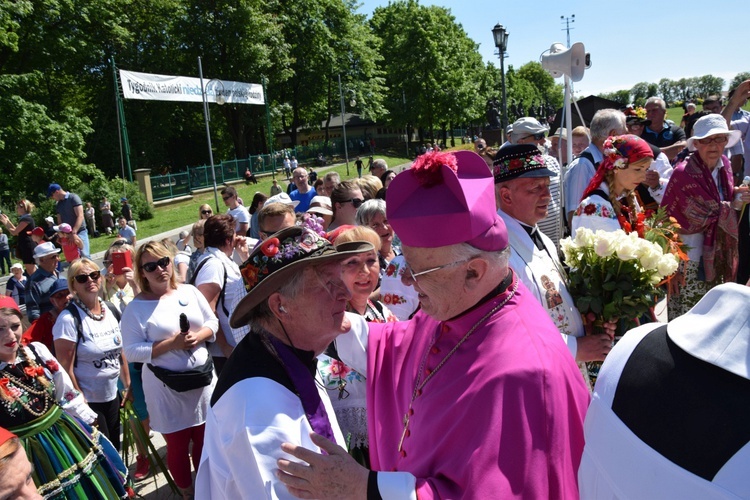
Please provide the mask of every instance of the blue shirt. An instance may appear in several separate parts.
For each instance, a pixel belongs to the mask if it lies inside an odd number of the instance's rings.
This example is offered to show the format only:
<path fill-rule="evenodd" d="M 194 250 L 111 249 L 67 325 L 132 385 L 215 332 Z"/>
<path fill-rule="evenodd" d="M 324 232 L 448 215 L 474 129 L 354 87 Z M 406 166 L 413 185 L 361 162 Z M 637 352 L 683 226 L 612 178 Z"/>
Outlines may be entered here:
<path fill-rule="evenodd" d="M 50 273 L 39 266 L 28 280 L 26 292 L 26 301 L 28 320 L 32 322 L 39 318 L 43 314 L 53 309 L 53 305 L 50 301 L 50 292 L 58 277 L 58 273 Z"/>
<path fill-rule="evenodd" d="M 317 195 L 315 188 L 311 188 L 307 193 L 301 193 L 297 190 L 292 191 L 289 196 L 294 201 L 299 201 L 300 203 L 295 207 L 295 211 L 298 212 L 303 213 L 307 211 L 311 202 L 312 198 Z"/>

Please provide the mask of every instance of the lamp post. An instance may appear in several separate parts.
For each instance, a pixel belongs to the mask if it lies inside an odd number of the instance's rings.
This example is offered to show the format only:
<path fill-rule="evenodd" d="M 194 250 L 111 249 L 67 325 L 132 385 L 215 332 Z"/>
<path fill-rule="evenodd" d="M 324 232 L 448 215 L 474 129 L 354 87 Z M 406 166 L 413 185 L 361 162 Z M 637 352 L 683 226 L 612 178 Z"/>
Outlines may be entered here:
<path fill-rule="evenodd" d="M 346 128 L 345 107 L 344 94 L 342 88 L 340 73 L 338 76 L 338 83 L 340 95 L 341 118 L 342 122 L 343 139 L 345 152 L 346 170 L 348 176 L 350 175 L 349 168 L 348 143 L 347 144 Z M 354 90 L 346 90 L 352 93 L 352 97 L 350 103 L 352 107 L 356 105 L 356 101 L 354 98 Z"/>
<path fill-rule="evenodd" d="M 211 83 L 218 83 L 222 85 L 222 89 L 223 91 L 223 83 L 217 79 L 212 79 L 204 85 L 201 57 L 198 57 L 199 74 L 202 91 L 202 97 L 207 138 L 213 186 L 217 213 L 221 212 L 218 200 L 218 191 L 215 172 L 215 168 L 213 156 L 209 122 L 210 122 L 210 117 L 207 98 L 207 92 L 208 88 Z M 215 100 L 219 104 L 223 104 L 225 101 L 222 91 Z"/>
<path fill-rule="evenodd" d="M 503 26 L 497 23 L 492 30 L 495 44 L 499 52 L 501 67 L 502 99 L 502 132 L 503 138 L 507 140 L 505 136 L 508 123 L 507 122 L 507 104 L 505 79 L 504 64 L 505 52 L 507 48 L 507 43 L 509 34 Z"/>

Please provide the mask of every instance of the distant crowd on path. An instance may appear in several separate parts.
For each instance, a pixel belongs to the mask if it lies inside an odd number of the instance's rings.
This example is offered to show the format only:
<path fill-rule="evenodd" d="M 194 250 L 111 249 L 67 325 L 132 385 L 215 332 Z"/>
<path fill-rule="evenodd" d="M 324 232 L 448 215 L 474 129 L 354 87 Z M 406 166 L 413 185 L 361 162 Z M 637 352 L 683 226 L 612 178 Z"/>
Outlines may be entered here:
<path fill-rule="evenodd" d="M 477 138 L 473 151 L 423 153 L 411 168 L 397 174 L 382 159 L 371 159 L 367 174 L 343 181 L 335 171 L 318 178 L 313 168 L 290 167 L 288 193 L 275 180 L 268 195 L 256 192 L 247 206 L 232 185 L 220 190 L 227 213 L 216 214 L 209 205 L 198 206 L 196 224 L 178 238 L 137 244 L 131 209 L 124 198 L 117 237 L 108 249 L 101 268 L 89 258 L 87 212 L 78 196 L 53 183 L 47 193 L 58 202 L 57 246 L 33 226 L 32 205 L 21 199 L 15 224 L 4 214 L 0 220 L 13 236 L 28 232 L 32 273 L 24 280 L 23 266 L 12 266 L 13 282 L 0 305 L 0 368 L 18 391 L 0 390 L 0 422 L 32 447 L 23 425 L 37 412 L 77 433 L 94 423 L 105 447 L 120 448 L 119 408 L 123 397 L 132 400 L 143 429 L 163 433 L 167 446 L 167 467 L 184 498 L 349 498 L 485 498 L 497 496 L 555 498 L 654 497 L 709 498 L 721 491 L 741 495 L 748 490 L 747 433 L 740 430 L 750 408 L 750 394 L 748 286 L 747 218 L 749 113 L 740 110 L 750 95 L 750 80 L 735 88 L 725 107 L 692 120 L 689 134 L 665 120 L 665 103 L 652 97 L 644 109 L 598 110 L 588 127 L 548 138 L 548 128 L 529 116 L 512 123 L 507 142 L 496 149 Z M 581 228 L 612 231 L 634 227 L 639 214 L 660 207 L 679 222 L 688 253 L 670 284 L 667 326 L 644 319 L 615 346 L 616 323 L 605 323 L 602 332 L 589 332 L 572 296 L 558 250 L 562 237 Z M 128 474 L 102 458 L 101 467 L 111 470 L 107 486 L 123 496 Z M 66 390 L 72 405 L 42 397 L 47 378 Z M 133 480 L 151 475 L 147 449 L 138 449 Z M 585 363 L 605 360 L 594 386 Z M 41 493 L 55 479 L 33 476 Z M 61 251 L 69 263 L 66 280 L 59 266 Z M 715 414 L 733 425 L 711 427 Z M 38 406 L 22 407 L 18 398 L 28 396 Z M 653 413 L 672 416 L 666 422 L 652 417 Z M 570 138 L 575 156 L 565 158 Z M 690 392 L 702 394 L 698 407 Z"/>

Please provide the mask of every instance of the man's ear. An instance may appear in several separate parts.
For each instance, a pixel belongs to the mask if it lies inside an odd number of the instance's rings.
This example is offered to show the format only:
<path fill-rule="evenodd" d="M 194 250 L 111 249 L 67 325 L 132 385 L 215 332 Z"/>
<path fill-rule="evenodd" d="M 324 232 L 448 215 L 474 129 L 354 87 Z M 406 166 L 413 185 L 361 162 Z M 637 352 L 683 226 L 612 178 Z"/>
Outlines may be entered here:
<path fill-rule="evenodd" d="M 472 289 L 477 286 L 480 281 L 484 278 L 489 270 L 489 262 L 482 258 L 476 258 L 471 260 L 468 264 L 465 276 L 465 284 L 467 288 Z"/>
<path fill-rule="evenodd" d="M 268 301 L 269 308 L 274 316 L 280 321 L 283 321 L 286 311 L 283 304 L 284 300 L 281 294 L 276 291 L 269 296 Z"/>

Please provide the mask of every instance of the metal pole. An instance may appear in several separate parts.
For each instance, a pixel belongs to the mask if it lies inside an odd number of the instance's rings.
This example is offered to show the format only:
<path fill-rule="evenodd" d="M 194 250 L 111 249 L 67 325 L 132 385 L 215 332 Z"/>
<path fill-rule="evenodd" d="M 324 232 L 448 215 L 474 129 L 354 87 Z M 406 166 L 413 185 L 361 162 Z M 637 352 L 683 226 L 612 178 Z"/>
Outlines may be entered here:
<path fill-rule="evenodd" d="M 198 57 L 199 74 L 202 92 L 202 97 L 204 112 L 204 116 L 209 154 L 215 200 L 217 214 L 221 212 L 218 199 L 218 192 L 212 148 L 209 121 L 207 95 L 206 89 L 204 85 L 201 57 Z"/>
<path fill-rule="evenodd" d="M 270 114 L 269 101 L 267 94 L 266 85 L 266 78 L 264 74 L 262 77 L 263 92 L 265 104 L 266 112 L 269 145 L 268 146 L 270 154 L 272 165 L 272 179 L 275 180 L 276 160 L 273 149 L 273 142 L 272 135 Z"/>
<path fill-rule="evenodd" d="M 502 136 L 505 142 L 507 141 L 506 132 L 508 123 L 507 122 L 507 103 L 506 88 L 504 66 L 504 52 L 502 48 L 499 48 L 500 55 L 501 71 L 502 93 Z"/>
<path fill-rule="evenodd" d="M 564 76 L 564 86 L 565 90 L 564 97 L 564 111 L 566 124 L 565 125 L 568 139 L 566 146 L 566 152 L 567 158 L 572 160 L 572 124 L 571 101 L 570 82 L 569 77 L 566 73 Z M 560 168 L 560 177 L 559 196 L 560 194 L 559 206 L 563 207 L 563 216 L 560 220 L 560 235 L 565 234 L 565 228 L 568 217 L 568 212 L 573 210 L 575 207 L 565 207 L 565 197 L 564 176 L 566 168 L 561 163 Z"/>
<path fill-rule="evenodd" d="M 405 158 L 409 158 L 410 157 L 409 152 L 409 140 L 408 127 L 408 123 L 406 119 L 406 107 L 405 92 L 406 91 L 402 90 L 402 100 L 404 108 L 405 118 L 405 148 L 406 154 Z"/>
<path fill-rule="evenodd" d="M 343 135 L 344 147 L 345 151 L 346 171 L 347 176 L 350 176 L 349 169 L 349 164 L 348 149 L 346 131 L 345 107 L 342 89 L 340 74 L 338 74 L 338 83 L 340 95 L 341 114 Z"/>
<path fill-rule="evenodd" d="M 124 174 L 125 164 L 127 166 L 129 177 L 129 181 L 133 183 L 132 170 L 130 160 L 130 152 L 129 141 L 124 113 L 124 108 L 120 94 L 120 87 L 114 57 L 111 58 L 113 75 L 115 86 L 115 94 L 117 111 L 118 129 L 118 135 L 120 143 L 121 157 L 121 165 L 123 181 L 124 182 Z"/>

